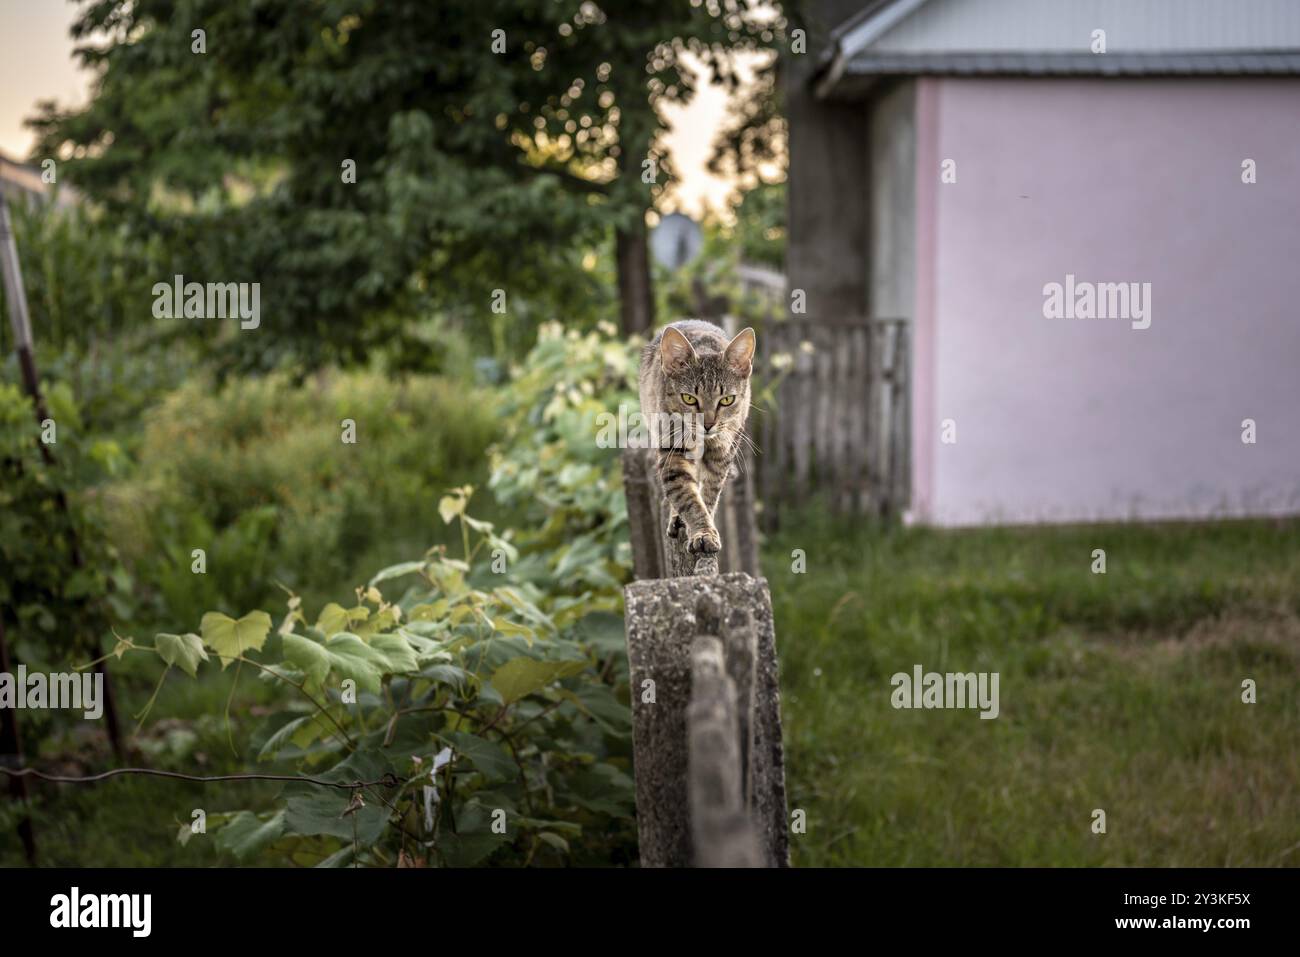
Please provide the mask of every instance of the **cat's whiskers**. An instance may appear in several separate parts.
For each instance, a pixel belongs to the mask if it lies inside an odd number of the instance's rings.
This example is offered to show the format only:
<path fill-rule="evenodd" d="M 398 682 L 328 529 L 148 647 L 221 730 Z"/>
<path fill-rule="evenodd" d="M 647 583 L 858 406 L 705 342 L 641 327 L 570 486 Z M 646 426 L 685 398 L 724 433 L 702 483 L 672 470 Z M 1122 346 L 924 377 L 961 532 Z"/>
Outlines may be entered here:
<path fill-rule="evenodd" d="M 760 455 L 761 451 L 757 445 L 743 429 L 736 431 L 737 436 L 745 445 L 744 447 L 750 451 L 755 455 Z M 748 469 L 747 457 L 742 449 L 738 454 L 734 456 L 733 461 L 740 461 L 740 474 L 745 474 Z"/>

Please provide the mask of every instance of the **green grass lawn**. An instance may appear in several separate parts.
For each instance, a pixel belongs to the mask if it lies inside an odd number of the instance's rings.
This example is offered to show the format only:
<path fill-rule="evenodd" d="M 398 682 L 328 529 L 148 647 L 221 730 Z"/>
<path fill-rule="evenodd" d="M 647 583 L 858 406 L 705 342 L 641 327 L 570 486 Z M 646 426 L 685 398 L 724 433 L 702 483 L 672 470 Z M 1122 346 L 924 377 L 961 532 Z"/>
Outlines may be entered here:
<path fill-rule="evenodd" d="M 780 659 L 789 803 L 807 813 L 807 833 L 791 837 L 796 865 L 1297 866 L 1300 861 L 1300 525 L 1295 521 L 950 531 L 834 527 L 824 520 L 788 525 L 766 545 L 764 567 L 772 589 Z M 918 665 L 931 672 L 999 672 L 1000 716 L 982 721 L 975 710 L 895 710 L 890 676 Z M 807 573 L 792 574 L 790 554 L 797 547 L 807 552 Z M 1258 703 L 1242 703 L 1242 681 L 1256 681 Z M 1096 548 L 1106 550 L 1107 574 L 1091 572 Z M 1106 813 L 1106 834 L 1093 834 L 1093 810 Z"/>

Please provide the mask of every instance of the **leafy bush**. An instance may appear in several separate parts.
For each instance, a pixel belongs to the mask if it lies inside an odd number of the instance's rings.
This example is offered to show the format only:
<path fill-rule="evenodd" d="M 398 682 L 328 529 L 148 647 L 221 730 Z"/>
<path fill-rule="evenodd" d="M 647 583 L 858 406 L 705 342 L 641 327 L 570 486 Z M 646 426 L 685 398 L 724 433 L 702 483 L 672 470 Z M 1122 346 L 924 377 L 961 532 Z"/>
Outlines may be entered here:
<path fill-rule="evenodd" d="M 118 628 L 134 620 L 141 611 L 131 570 L 110 532 L 101 490 L 130 473 L 141 411 L 183 376 L 190 356 L 179 350 L 136 349 L 148 335 L 126 342 L 102 337 L 82 351 L 68 343 L 40 365 L 49 378 L 41 386 L 51 424 L 38 425 L 30 399 L 13 382 L 18 379 L 17 362 L 11 357 L 0 385 L 0 612 L 15 659 L 36 671 L 98 653 Z M 69 726 L 55 710 L 35 710 L 22 719 L 28 738 L 38 746 L 54 741 L 59 728 Z M 119 691 L 130 685 L 117 682 Z"/>
<path fill-rule="evenodd" d="M 151 321 L 152 298 L 142 277 L 163 273 L 162 267 L 155 264 L 162 254 L 155 234 L 134 230 L 130 225 L 113 223 L 108 217 L 83 205 L 60 206 L 53 202 L 13 202 L 10 207 L 31 319 L 40 346 L 61 345 L 73 342 L 84 345 L 97 336 L 119 333 Z M 0 342 L 6 353 L 13 350 L 8 325 L 0 327 Z M 4 290 L 0 287 L 0 305 L 4 300 Z"/>
<path fill-rule="evenodd" d="M 264 604 L 275 595 L 274 581 L 302 591 L 307 601 L 323 600 L 339 582 L 348 582 L 397 548 L 424 549 L 438 524 L 435 490 L 469 478 L 483 468 L 484 451 L 494 432 L 492 396 L 454 381 L 418 376 L 397 380 L 376 372 L 326 372 L 297 385 L 284 375 L 230 380 L 220 389 L 205 379 L 191 379 L 145 415 L 135 473 L 106 490 L 110 531 L 148 593 L 156 621 L 195 623 L 206 609 L 232 610 Z M 195 574 L 193 549 L 205 550 L 206 574 Z M 355 422 L 355 443 L 344 443 L 344 419 Z"/>
<path fill-rule="evenodd" d="M 31 666 L 96 646 L 108 632 L 109 603 L 120 614 L 128 614 L 129 582 L 105 534 L 95 504 L 83 492 L 122 463 L 122 453 L 114 441 L 88 439 L 75 398 L 65 384 L 46 388 L 48 424 L 37 423 L 31 400 L 14 384 L 0 381 L 0 568 L 0 601 L 7 635 L 19 658 Z M 51 461 L 44 460 L 43 451 L 51 452 Z"/>
<path fill-rule="evenodd" d="M 738 255 L 743 262 L 783 271 L 786 248 L 786 214 L 787 194 L 786 183 L 761 183 L 745 193 L 735 212 L 735 224 L 728 232 L 735 245 L 739 247 Z"/>
<path fill-rule="evenodd" d="M 240 810 L 208 814 L 212 848 L 228 859 L 308 864 L 419 865 L 626 863 L 635 855 L 628 696 L 620 588 L 630 567 L 617 449 L 597 445 L 598 416 L 632 399 L 637 343 L 617 340 L 612 328 L 566 335 L 552 324 L 507 383 L 490 395 L 457 382 L 422 377 L 394 380 L 376 372 L 328 373 L 297 383 L 283 377 L 229 381 L 223 388 L 191 380 L 147 412 L 130 445 L 138 466 L 97 497 L 151 607 L 118 632 L 157 633 L 151 643 L 119 638 L 117 656 L 152 648 L 170 670 L 204 678 L 204 686 L 179 698 L 172 687 L 158 699 L 213 698 L 215 666 L 244 686 L 238 701 L 255 701 L 265 723 L 239 748 L 282 771 L 301 771 L 317 779 L 378 781 L 393 773 L 398 786 L 362 788 L 353 811 L 353 790 L 292 784 L 267 808 L 267 794 Z M 435 493 L 485 467 L 484 446 L 496 435 L 491 461 L 497 508 L 509 509 L 519 530 L 504 534 L 466 511 L 472 488 Z M 386 568 L 353 594 L 347 589 L 406 548 L 418 555 L 437 538 L 451 539 L 415 561 Z M 290 591 L 288 610 L 278 622 L 260 608 L 272 608 L 275 581 Z M 191 548 L 206 549 L 206 574 L 193 574 Z M 357 444 L 342 443 L 342 420 L 355 420 Z M 138 679 L 151 670 L 126 661 L 113 667 Z M 164 741 L 151 730 L 135 742 Z M 204 720 L 222 721 L 211 706 Z"/>
<path fill-rule="evenodd" d="M 526 528 L 519 539 L 545 568 L 545 586 L 572 593 L 587 590 L 603 595 L 609 607 L 621 607 L 620 585 L 630 576 L 631 556 L 626 534 L 627 514 L 622 485 L 619 450 L 599 443 L 603 415 L 617 415 L 621 404 L 629 415 L 638 409 L 635 379 L 641 341 L 617 339 L 614 327 L 604 322 L 591 332 L 566 331 L 556 322 L 541 326 L 537 343 L 501 392 L 506 438 L 492 449 L 490 488 L 502 503 L 520 509 Z"/>
<path fill-rule="evenodd" d="M 548 594 L 527 578 L 513 542 L 466 512 L 472 489 L 462 486 L 438 502 L 445 522 L 459 522 L 463 551 L 455 559 L 446 545 L 433 548 L 422 559 L 385 568 L 345 603 L 331 602 L 309 617 L 300 598 L 293 595 L 278 627 L 264 610 L 237 619 L 213 611 L 203 616 L 199 634 L 157 634 L 151 649 L 166 665 L 196 677 L 199 667 L 248 668 L 295 691 L 301 701 L 272 715 L 254 742 L 260 759 L 299 767 L 317 779 L 368 786 L 340 789 L 291 783 L 273 812 L 240 811 L 208 817 L 218 845 L 243 860 L 265 850 L 298 863 L 325 865 L 465 866 L 482 863 L 616 863 L 630 861 L 634 836 L 629 755 L 630 727 L 621 621 L 588 601 Z M 382 594 L 399 581 L 412 582 L 395 602 Z M 147 648 L 124 638 L 116 654 Z M 188 842 L 192 826 L 184 824 L 178 836 Z"/>

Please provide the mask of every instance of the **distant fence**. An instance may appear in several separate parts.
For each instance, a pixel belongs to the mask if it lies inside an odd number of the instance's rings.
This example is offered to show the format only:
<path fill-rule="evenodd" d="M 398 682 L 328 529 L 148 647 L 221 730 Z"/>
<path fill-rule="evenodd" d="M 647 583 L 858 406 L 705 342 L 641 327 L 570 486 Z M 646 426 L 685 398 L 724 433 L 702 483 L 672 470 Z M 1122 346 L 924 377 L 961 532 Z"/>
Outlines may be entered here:
<path fill-rule="evenodd" d="M 905 319 L 857 318 L 832 319 L 799 316 L 767 319 L 759 330 L 759 356 L 755 374 L 755 408 L 751 411 L 748 430 L 760 453 L 749 458 L 763 509 L 761 523 L 770 530 L 779 524 L 781 510 L 820 497 L 834 512 L 882 515 L 900 512 L 909 504 L 911 423 L 910 324 Z"/>

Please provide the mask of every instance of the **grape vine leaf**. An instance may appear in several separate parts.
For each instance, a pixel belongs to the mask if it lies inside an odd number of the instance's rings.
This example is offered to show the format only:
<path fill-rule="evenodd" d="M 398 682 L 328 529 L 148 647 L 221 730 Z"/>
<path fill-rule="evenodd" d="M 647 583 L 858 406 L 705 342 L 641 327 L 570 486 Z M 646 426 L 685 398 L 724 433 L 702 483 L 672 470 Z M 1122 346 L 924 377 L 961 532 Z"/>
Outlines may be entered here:
<path fill-rule="evenodd" d="M 511 779 L 516 774 L 516 768 L 512 760 L 505 750 L 496 743 L 466 732 L 448 732 L 443 735 L 452 745 L 455 751 L 468 759 L 475 769 L 482 774 L 486 783 L 494 783 Z"/>
<path fill-rule="evenodd" d="M 491 682 L 506 703 L 512 703 L 544 687 L 557 679 L 581 673 L 588 666 L 586 661 L 545 661 L 522 657 L 516 657 L 506 662 L 492 673 Z"/>
<path fill-rule="evenodd" d="M 317 620 L 316 626 L 327 637 L 349 629 L 353 623 L 365 621 L 369 616 L 369 610 L 363 606 L 358 606 L 351 609 L 346 609 L 334 602 L 329 602 L 321 611 Z"/>
<path fill-rule="evenodd" d="M 286 660 L 299 668 L 315 683 L 322 685 L 331 671 L 342 679 L 350 678 L 355 680 L 359 689 L 375 693 L 380 691 L 382 674 L 415 671 L 418 667 L 414 650 L 399 634 L 377 636 L 374 644 L 368 645 L 355 634 L 340 632 L 323 643 L 296 634 L 284 635 L 283 649 Z"/>
<path fill-rule="evenodd" d="M 378 840 L 387 825 L 389 810 L 382 801 L 366 799 L 365 806 L 346 816 L 342 816 L 351 804 L 353 794 L 350 790 L 291 783 L 284 792 L 288 797 L 284 814 L 286 832 L 305 836 L 330 835 L 351 842 L 355 832 L 357 840 L 365 846 Z M 318 776 L 323 779 L 343 783 L 378 780 L 394 769 L 380 753 L 362 751 L 354 753 L 338 765 Z"/>
<path fill-rule="evenodd" d="M 192 677 L 197 677 L 197 667 L 200 662 L 209 660 L 203 646 L 203 642 L 199 635 L 191 633 L 181 635 L 158 633 L 155 637 L 155 648 L 164 661 L 180 668 Z"/>
<path fill-rule="evenodd" d="M 281 809 L 264 822 L 251 812 L 245 810 L 237 813 L 226 826 L 220 829 L 215 836 L 217 847 L 230 852 L 237 858 L 241 860 L 247 859 L 283 836 L 285 826 L 283 809 Z"/>
<path fill-rule="evenodd" d="M 207 612 L 201 620 L 200 629 L 204 644 L 216 652 L 221 660 L 223 670 L 246 650 L 261 650 L 272 625 L 271 617 L 264 611 L 253 611 L 237 620 L 216 612 Z"/>

